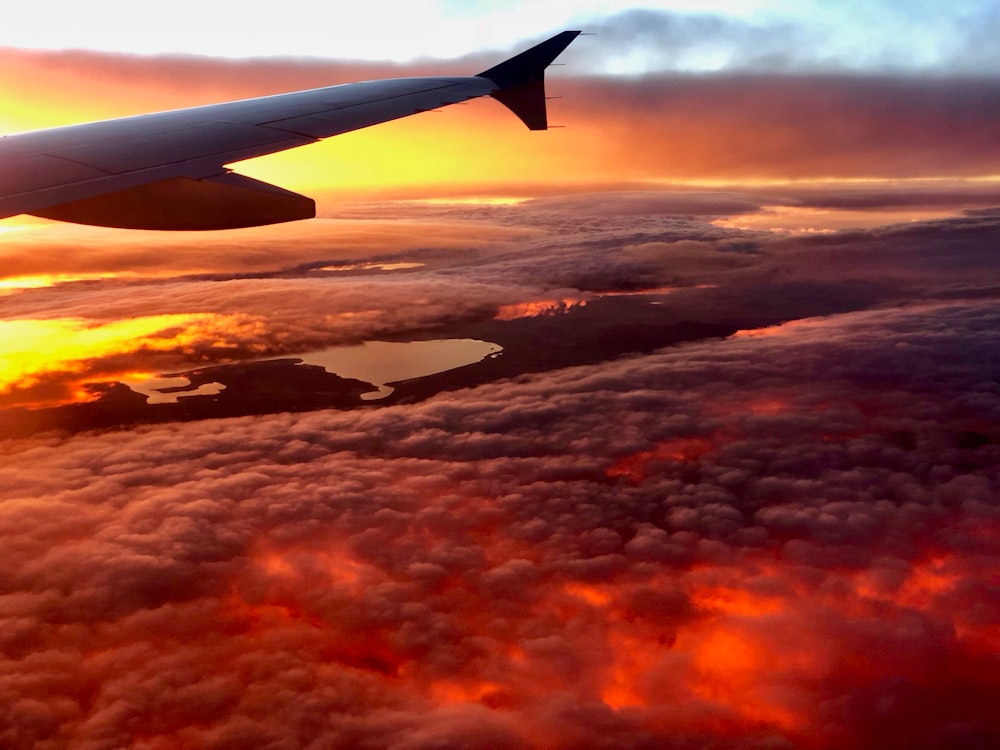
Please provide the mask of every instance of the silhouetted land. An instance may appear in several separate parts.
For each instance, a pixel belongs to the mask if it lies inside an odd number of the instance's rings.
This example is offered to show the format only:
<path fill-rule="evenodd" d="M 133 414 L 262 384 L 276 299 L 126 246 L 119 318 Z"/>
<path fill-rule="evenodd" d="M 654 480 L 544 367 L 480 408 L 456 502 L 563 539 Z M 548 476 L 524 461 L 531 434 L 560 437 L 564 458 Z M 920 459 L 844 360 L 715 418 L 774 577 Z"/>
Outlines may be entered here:
<path fill-rule="evenodd" d="M 788 286 L 738 294 L 728 290 L 684 290 L 667 295 L 631 295 L 603 297 L 561 313 L 509 320 L 488 319 L 464 322 L 407 335 L 400 340 L 455 338 L 473 338 L 500 344 L 503 352 L 480 362 L 425 377 L 393 383 L 394 393 L 377 401 L 362 401 L 361 394 L 377 390 L 370 384 L 342 377 L 292 358 L 207 367 L 180 373 L 191 381 L 190 387 L 163 390 L 178 394 L 178 403 L 148 404 L 146 397 L 119 383 L 94 385 L 95 401 L 35 409 L 14 408 L 0 412 L 0 436 L 17 437 L 49 431 L 73 432 L 119 428 L 133 425 L 324 409 L 379 408 L 386 405 L 418 402 L 435 394 L 519 375 L 599 362 L 630 354 L 644 353 L 675 344 L 731 335 L 738 330 L 777 323 L 805 315 L 839 312 L 868 306 L 878 295 L 862 289 L 847 298 L 821 293 L 829 291 Z M 212 382 L 222 383 L 226 388 L 217 395 L 183 395 L 184 391 Z"/>

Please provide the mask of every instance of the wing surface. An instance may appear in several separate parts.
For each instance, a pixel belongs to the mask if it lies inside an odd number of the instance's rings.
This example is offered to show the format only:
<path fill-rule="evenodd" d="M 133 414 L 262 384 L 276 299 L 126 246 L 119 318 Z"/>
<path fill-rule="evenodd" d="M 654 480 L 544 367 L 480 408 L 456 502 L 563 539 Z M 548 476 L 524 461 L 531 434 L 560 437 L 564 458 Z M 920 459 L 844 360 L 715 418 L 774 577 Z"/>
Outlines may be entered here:
<path fill-rule="evenodd" d="M 321 139 L 490 94 L 515 112 L 531 129 L 546 129 L 543 71 L 580 32 L 566 31 L 477 76 L 399 78 L 360 82 L 245 100 L 17 134 L 0 139 L 0 219 L 23 213 L 79 223 L 138 229 L 221 229 L 259 225 L 312 217 L 316 211 L 312 199 L 229 171 L 227 164 L 312 143 Z"/>

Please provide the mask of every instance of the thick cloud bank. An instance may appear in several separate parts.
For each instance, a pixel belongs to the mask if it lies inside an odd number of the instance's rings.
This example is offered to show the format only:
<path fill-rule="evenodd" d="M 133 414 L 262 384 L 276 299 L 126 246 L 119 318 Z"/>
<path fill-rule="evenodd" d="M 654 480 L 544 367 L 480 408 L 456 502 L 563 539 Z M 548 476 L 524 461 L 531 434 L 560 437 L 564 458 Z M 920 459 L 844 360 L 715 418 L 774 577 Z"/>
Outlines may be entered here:
<path fill-rule="evenodd" d="M 596 39 L 678 50 L 641 77 L 552 77 L 553 117 L 568 129 L 530 134 L 488 100 L 375 128 L 281 157 L 252 175 L 313 195 L 350 195 L 351 205 L 330 201 L 316 222 L 194 237 L 4 221 L 0 246 L 0 606 L 0 747 L 19 749 L 447 748 L 853 750 L 1000 747 L 1000 602 L 997 591 L 1000 473 L 999 84 L 976 73 L 995 62 L 995 43 L 937 74 L 848 74 L 826 64 L 809 28 L 637 13 L 617 16 L 570 50 L 566 62 Z M 244 62 L 0 50 L 0 130 L 8 131 L 258 95 L 361 78 L 481 70 L 496 58 L 396 66 L 264 60 Z M 504 353 L 475 370 L 399 384 L 392 405 L 305 402 L 287 359 L 338 344 L 444 337 L 500 342 Z M 253 389 L 224 391 L 259 416 L 213 420 L 179 408 L 154 426 L 108 416 L 113 383 L 238 364 Z M 731 52 L 727 71 L 705 76 L 661 72 L 699 51 L 708 31 Z M 996 14 L 981 14 L 960 39 L 992 34 Z M 267 379 L 253 376 L 259 359 L 286 359 Z M 26 421 L 83 407 L 90 419 Z M 117 385 L 119 399 L 146 407 L 144 396 Z"/>
<path fill-rule="evenodd" d="M 0 744 L 11 748 L 492 747 L 983 748 L 1000 739 L 996 592 L 1000 426 L 1000 307 L 994 301 L 966 301 L 862 312 L 801 322 L 597 366 L 567 369 L 442 395 L 416 405 L 181 424 L 108 434 L 5 442 L 0 467 L 0 649 Z"/>

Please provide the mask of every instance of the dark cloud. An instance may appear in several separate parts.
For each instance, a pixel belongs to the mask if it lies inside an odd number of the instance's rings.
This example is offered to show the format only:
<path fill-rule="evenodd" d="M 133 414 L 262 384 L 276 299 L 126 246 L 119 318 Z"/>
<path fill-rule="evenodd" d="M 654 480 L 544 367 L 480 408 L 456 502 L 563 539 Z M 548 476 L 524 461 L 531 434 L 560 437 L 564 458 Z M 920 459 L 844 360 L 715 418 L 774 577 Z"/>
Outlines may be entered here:
<path fill-rule="evenodd" d="M 794 196 L 799 205 L 823 208 L 853 210 L 870 210 L 900 208 L 913 209 L 970 206 L 995 206 L 1000 203 L 1000 192 L 996 185 L 968 183 L 964 184 L 947 183 L 936 185 L 932 182 L 924 184 L 917 183 L 912 185 L 898 184 L 888 189 L 884 186 L 855 186 L 816 188 L 784 188 L 781 193 Z"/>
<path fill-rule="evenodd" d="M 0 248 L 4 277 L 61 274 L 69 276 L 97 274 L 157 275 L 187 273 L 261 273 L 347 262 L 357 259 L 383 259 L 431 247 L 441 253 L 491 249 L 508 245 L 513 240 L 527 240 L 537 233 L 526 227 L 506 227 L 459 220 L 386 222 L 386 218 L 398 218 L 383 211 L 378 221 L 370 219 L 323 219 L 289 225 L 193 235 L 164 232 L 133 233 L 53 223 L 17 228 Z"/>
<path fill-rule="evenodd" d="M 527 202 L 526 209 L 544 212 L 548 211 L 609 217 L 653 215 L 704 216 L 727 216 L 753 212 L 761 209 L 760 202 L 745 194 L 702 191 L 619 191 L 606 193 L 592 192 L 576 195 L 537 198 Z"/>
<path fill-rule="evenodd" d="M 632 178 L 642 175 L 695 175 L 720 179 L 746 177 L 922 177 L 993 174 L 996 170 L 997 114 L 1000 109 L 1000 88 L 993 79 L 826 75 L 717 75 L 652 75 L 634 80 L 608 79 L 561 80 L 563 118 L 570 122 L 585 122 L 601 131 L 605 139 L 602 154 L 619 165 L 621 177 Z"/>

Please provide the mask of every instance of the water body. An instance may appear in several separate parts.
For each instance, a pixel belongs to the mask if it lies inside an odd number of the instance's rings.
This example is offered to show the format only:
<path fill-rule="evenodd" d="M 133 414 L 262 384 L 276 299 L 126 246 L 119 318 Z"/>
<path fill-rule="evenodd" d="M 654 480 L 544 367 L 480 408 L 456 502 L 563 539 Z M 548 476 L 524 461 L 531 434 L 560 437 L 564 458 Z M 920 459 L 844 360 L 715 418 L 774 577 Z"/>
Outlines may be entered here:
<path fill-rule="evenodd" d="M 377 400 L 389 396 L 394 389 L 385 383 L 427 376 L 481 361 L 485 358 L 498 355 L 503 349 L 499 344 L 471 339 L 442 339 L 435 340 L 404 342 L 371 341 L 359 345 L 331 347 L 323 350 L 296 355 L 303 364 L 321 366 L 327 371 L 344 378 L 361 380 L 376 386 L 379 390 L 361 395 L 364 400 Z M 191 380 L 182 376 L 120 381 L 136 392 L 146 396 L 149 404 L 177 403 L 179 397 L 187 397 L 219 394 L 226 386 L 216 381 L 191 388 Z"/>
<path fill-rule="evenodd" d="M 224 384 L 216 382 L 207 383 L 191 389 L 191 382 L 188 378 L 181 376 L 173 377 L 158 377 L 141 380 L 126 379 L 119 381 L 134 391 L 147 397 L 146 404 L 162 404 L 177 403 L 180 397 L 186 397 L 206 395 L 216 395 L 226 388 Z M 161 389 L 184 389 L 182 390 L 169 390 L 165 392 Z"/>
<path fill-rule="evenodd" d="M 408 342 L 373 341 L 353 346 L 338 346 L 315 352 L 298 355 L 305 364 L 322 366 L 329 372 L 345 378 L 353 378 L 376 385 L 379 391 L 361 395 L 364 400 L 375 400 L 387 397 L 394 390 L 385 383 L 428 376 L 481 361 L 485 358 L 498 355 L 503 349 L 498 344 L 472 339 L 446 339 Z"/>

